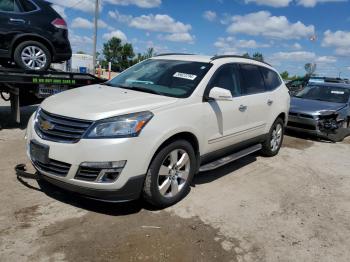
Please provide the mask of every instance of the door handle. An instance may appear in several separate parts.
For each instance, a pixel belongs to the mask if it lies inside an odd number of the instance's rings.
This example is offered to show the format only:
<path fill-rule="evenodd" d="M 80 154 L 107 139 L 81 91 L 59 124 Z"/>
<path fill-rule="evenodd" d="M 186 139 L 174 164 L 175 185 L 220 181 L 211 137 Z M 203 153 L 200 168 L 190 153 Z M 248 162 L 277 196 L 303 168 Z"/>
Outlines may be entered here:
<path fill-rule="evenodd" d="M 239 111 L 244 112 L 247 110 L 247 106 L 241 105 L 240 104 Z"/>
<path fill-rule="evenodd" d="M 273 103 L 273 100 L 270 100 L 270 98 L 267 102 L 267 103 L 270 107 Z"/>
<path fill-rule="evenodd" d="M 15 24 L 24 24 L 25 22 L 25 20 L 21 19 L 17 19 L 11 18 L 9 19 L 10 23 Z"/>

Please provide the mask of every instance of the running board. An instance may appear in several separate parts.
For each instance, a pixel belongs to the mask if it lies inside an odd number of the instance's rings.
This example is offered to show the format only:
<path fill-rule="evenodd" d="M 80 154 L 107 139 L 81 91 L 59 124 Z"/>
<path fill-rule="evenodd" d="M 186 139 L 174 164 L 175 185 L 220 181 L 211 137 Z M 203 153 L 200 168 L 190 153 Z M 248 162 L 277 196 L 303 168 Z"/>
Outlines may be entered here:
<path fill-rule="evenodd" d="M 199 172 L 204 172 L 216 169 L 229 163 L 253 153 L 262 149 L 262 145 L 261 144 L 257 144 L 257 145 L 252 146 L 235 153 L 225 157 L 221 158 L 210 163 L 204 165 L 200 167 Z"/>

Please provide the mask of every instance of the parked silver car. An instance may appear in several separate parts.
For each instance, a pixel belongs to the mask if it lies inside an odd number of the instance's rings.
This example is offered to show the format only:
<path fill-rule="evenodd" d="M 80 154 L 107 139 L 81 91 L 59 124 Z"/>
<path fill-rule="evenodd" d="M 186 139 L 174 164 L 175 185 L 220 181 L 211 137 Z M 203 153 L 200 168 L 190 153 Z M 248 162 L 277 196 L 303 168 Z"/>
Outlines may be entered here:
<path fill-rule="evenodd" d="M 346 84 L 332 83 L 316 83 L 314 84 L 310 84 L 301 91 L 296 94 L 291 100 L 291 104 L 287 128 L 312 134 L 322 138 L 328 139 L 334 142 L 340 141 L 350 134 L 350 128 L 349 124 L 350 120 L 350 85 Z"/>

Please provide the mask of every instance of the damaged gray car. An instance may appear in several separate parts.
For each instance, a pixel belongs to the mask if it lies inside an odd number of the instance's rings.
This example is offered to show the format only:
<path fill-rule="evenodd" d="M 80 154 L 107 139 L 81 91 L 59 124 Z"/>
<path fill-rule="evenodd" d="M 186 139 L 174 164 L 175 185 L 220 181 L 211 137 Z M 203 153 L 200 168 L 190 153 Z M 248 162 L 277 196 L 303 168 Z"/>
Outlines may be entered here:
<path fill-rule="evenodd" d="M 291 105 L 289 115 L 289 120 L 287 126 L 288 129 L 311 134 L 321 138 L 335 142 L 342 141 L 346 136 L 350 135 L 350 84 L 322 83 L 316 83 L 307 86 L 301 91 L 294 95 L 291 100 Z"/>

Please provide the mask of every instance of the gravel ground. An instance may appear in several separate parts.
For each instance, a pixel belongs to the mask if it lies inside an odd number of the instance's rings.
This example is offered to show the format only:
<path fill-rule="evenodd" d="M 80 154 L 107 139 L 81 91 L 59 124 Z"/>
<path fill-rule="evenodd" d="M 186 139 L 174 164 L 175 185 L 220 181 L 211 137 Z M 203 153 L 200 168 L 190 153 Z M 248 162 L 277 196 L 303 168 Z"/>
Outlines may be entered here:
<path fill-rule="evenodd" d="M 0 124 L 3 128 L 0 132 L 0 172 L 2 179 L 0 186 L 0 261 L 206 261 L 316 261 L 350 262 L 350 160 L 350 139 L 335 144 L 286 136 L 283 147 L 276 158 L 264 158 L 257 155 L 249 156 L 217 170 L 197 175 L 191 192 L 183 201 L 172 207 L 164 210 L 154 210 L 142 201 L 123 204 L 109 204 L 83 199 L 66 193 L 45 183 L 26 180 L 22 181 L 17 180 L 13 168 L 20 163 L 28 163 L 24 149 L 24 125 L 19 127 L 10 122 L 8 104 L 0 102 Z M 29 107 L 21 114 L 26 120 L 36 107 Z"/>

